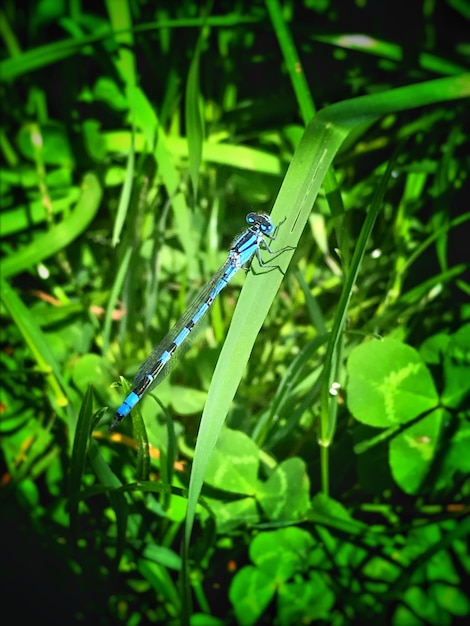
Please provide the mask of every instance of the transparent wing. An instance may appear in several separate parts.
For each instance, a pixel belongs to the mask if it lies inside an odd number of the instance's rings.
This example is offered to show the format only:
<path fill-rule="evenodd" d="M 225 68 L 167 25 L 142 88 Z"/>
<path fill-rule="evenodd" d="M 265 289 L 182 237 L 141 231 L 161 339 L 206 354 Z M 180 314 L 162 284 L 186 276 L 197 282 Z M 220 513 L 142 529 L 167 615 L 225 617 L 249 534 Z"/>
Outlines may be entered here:
<path fill-rule="evenodd" d="M 201 290 L 188 307 L 184 314 L 173 327 L 155 347 L 152 352 L 140 367 L 133 381 L 133 387 L 140 387 L 150 375 L 153 379 L 149 389 L 159 383 L 169 372 L 176 360 L 176 353 L 180 356 L 190 347 L 189 335 L 193 337 L 201 327 L 201 323 L 215 298 L 222 290 L 239 269 L 239 267 L 234 266 L 229 259 L 216 273 L 211 279 Z M 186 339 L 178 345 L 167 363 L 161 363 L 162 355 L 172 347 L 176 337 L 190 324 L 196 316 L 197 320 L 191 327 L 191 331 Z M 207 302 L 211 302 L 202 315 L 198 316 L 199 311 Z"/>

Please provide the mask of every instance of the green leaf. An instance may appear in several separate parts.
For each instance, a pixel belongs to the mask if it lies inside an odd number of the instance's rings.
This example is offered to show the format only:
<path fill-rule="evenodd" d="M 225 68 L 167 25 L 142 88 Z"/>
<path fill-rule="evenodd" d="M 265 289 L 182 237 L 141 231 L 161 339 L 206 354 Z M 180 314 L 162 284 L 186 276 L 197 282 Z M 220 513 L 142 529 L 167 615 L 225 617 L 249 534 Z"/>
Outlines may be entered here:
<path fill-rule="evenodd" d="M 470 445 L 470 423 L 464 419 L 458 419 L 456 430 L 452 434 L 452 438 L 446 446 L 441 470 L 436 481 L 436 489 L 446 489 L 456 474 L 466 475 L 470 475 L 470 456 L 468 452 Z M 450 418 L 447 414 L 446 421 L 450 423 Z"/>
<path fill-rule="evenodd" d="M 440 613 L 439 608 L 434 598 L 422 588 L 417 586 L 411 586 L 406 589 L 403 596 L 403 601 L 405 605 L 411 609 L 412 614 L 424 621 L 417 623 L 424 623 L 431 626 L 441 626 L 443 622 Z M 408 623 L 402 621 L 398 623 Z"/>
<path fill-rule="evenodd" d="M 426 339 L 421 345 L 419 350 L 422 357 L 425 362 L 432 365 L 438 365 L 442 363 L 443 355 L 449 347 L 450 337 L 447 333 L 439 333 Z"/>
<path fill-rule="evenodd" d="M 260 484 L 257 495 L 261 506 L 270 520 L 296 520 L 304 518 L 310 506 L 310 483 L 304 461 L 298 458 L 291 458 L 281 463 L 275 470 L 266 483 Z"/>
<path fill-rule="evenodd" d="M 348 380 L 347 388 L 349 409 L 356 419 L 371 426 L 382 427 L 406 423 L 436 406 L 438 402 L 438 396 L 431 376 L 417 351 L 405 344 L 393 339 L 386 339 L 381 341 L 374 340 L 363 344 L 352 351 L 347 364 Z"/>
<path fill-rule="evenodd" d="M 463 617 L 468 617 L 470 613 L 470 600 L 463 589 L 440 582 L 432 583 L 431 591 L 440 607 L 452 615 Z"/>
<path fill-rule="evenodd" d="M 85 354 L 74 361 L 74 365 L 72 374 L 74 383 L 77 388 L 84 393 L 88 386 L 92 384 L 99 389 L 108 389 L 111 379 L 111 369 L 108 361 L 96 354 Z"/>
<path fill-rule="evenodd" d="M 281 585 L 278 592 L 278 619 L 280 624 L 296 626 L 300 624 L 307 624 L 317 620 L 324 620 L 329 623 L 330 612 L 335 602 L 335 596 L 333 592 L 327 585 L 320 573 L 312 571 L 307 580 L 300 580 L 297 582 L 292 582 Z"/>
<path fill-rule="evenodd" d="M 207 396 L 207 392 L 178 385 L 174 385 L 169 392 L 169 398 L 168 399 L 176 413 L 180 415 L 193 415 L 202 412 Z"/>
<path fill-rule="evenodd" d="M 225 502 L 204 497 L 216 520 L 217 526 L 217 531 L 220 535 L 232 532 L 241 526 L 247 527 L 251 527 L 260 521 L 259 507 L 256 501 L 253 497 L 248 497 L 235 500 L 237 501 Z"/>
<path fill-rule="evenodd" d="M 23 126 L 18 135 L 18 142 L 20 150 L 25 157 L 34 160 L 39 156 L 42 162 L 49 165 L 59 165 L 72 167 L 74 161 L 71 147 L 65 127 L 57 123 L 49 122 L 40 126 L 34 124 L 30 124 Z"/>
<path fill-rule="evenodd" d="M 181 612 L 181 595 L 180 590 L 173 580 L 166 568 L 161 565 L 145 559 L 138 559 L 138 568 L 140 572 L 148 581 L 154 590 L 163 600 L 169 603 L 173 611 Z"/>
<path fill-rule="evenodd" d="M 242 626 L 250 626 L 255 624 L 273 598 L 276 590 L 276 585 L 272 578 L 253 566 L 248 566 L 243 568 L 234 576 L 229 593 L 229 597 L 234 609 L 238 622 Z"/>
<path fill-rule="evenodd" d="M 312 536 L 308 532 L 296 527 L 288 527 L 268 532 L 263 532 L 256 536 L 250 546 L 250 557 L 255 565 L 278 584 L 292 578 L 296 573 L 307 571 L 309 554 L 314 544 Z"/>
<path fill-rule="evenodd" d="M 256 491 L 258 469 L 259 465 L 259 452 L 255 443 L 246 435 L 242 432 L 224 428 L 220 435 L 215 449 L 210 460 L 206 476 L 207 483 L 233 493 L 254 495 Z"/>
<path fill-rule="evenodd" d="M 179 571 L 181 568 L 181 557 L 172 550 L 164 546 L 162 546 L 152 543 L 148 543 L 145 547 L 142 554 L 143 557 L 166 567 Z"/>
<path fill-rule="evenodd" d="M 82 132 L 86 150 L 91 158 L 98 163 L 101 163 L 105 161 L 107 157 L 107 153 L 105 141 L 101 132 L 101 122 L 90 118 L 85 120 L 82 126 Z"/>
<path fill-rule="evenodd" d="M 123 94 L 122 89 L 120 89 L 114 80 L 106 76 L 98 78 L 93 88 L 93 94 L 96 100 L 104 102 L 112 109 L 120 111 L 126 111 L 128 108 L 128 103 Z"/>
<path fill-rule="evenodd" d="M 405 492 L 411 494 L 420 492 L 423 484 L 434 463 L 440 440 L 440 435 L 444 421 L 449 418 L 443 410 L 439 409 L 433 412 L 409 427 L 390 441 L 390 464 L 393 476 L 395 480 Z"/>

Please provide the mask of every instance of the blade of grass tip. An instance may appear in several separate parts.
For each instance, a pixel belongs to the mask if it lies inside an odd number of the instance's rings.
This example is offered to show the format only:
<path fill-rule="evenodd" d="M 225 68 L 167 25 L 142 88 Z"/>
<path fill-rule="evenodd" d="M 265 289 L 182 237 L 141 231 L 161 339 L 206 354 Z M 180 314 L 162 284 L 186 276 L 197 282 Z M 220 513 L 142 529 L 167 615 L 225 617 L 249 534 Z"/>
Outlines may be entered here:
<path fill-rule="evenodd" d="M 137 447 L 137 456 L 136 479 L 139 480 L 148 480 L 150 469 L 150 450 L 146 427 L 142 415 L 140 411 L 134 411 L 132 417 L 133 432 Z"/>
<path fill-rule="evenodd" d="M 76 534 L 78 526 L 78 508 L 79 504 L 81 483 L 86 461 L 87 452 L 92 426 L 93 412 L 92 414 L 93 402 L 93 395 L 91 386 L 89 386 L 85 394 L 79 414 L 77 422 L 77 426 L 74 435 L 70 463 L 69 486 L 69 504 L 70 526 L 72 531 L 72 535 L 76 538 Z"/>
<path fill-rule="evenodd" d="M 167 606 L 171 606 L 174 613 L 179 616 L 181 612 L 181 599 L 178 587 L 174 582 L 172 577 L 166 567 L 149 559 L 139 558 L 137 562 L 138 569 L 141 574 L 153 588 L 155 593 Z M 170 620 L 174 623 L 181 623 L 173 620 Z"/>
<path fill-rule="evenodd" d="M 126 531 L 128 527 L 130 532 L 134 537 L 139 533 L 138 523 L 133 517 L 128 515 L 129 508 L 127 498 L 129 497 L 124 491 L 122 483 L 112 470 L 101 454 L 100 449 L 96 441 L 92 439 L 89 442 L 88 453 L 88 457 L 90 464 L 100 483 L 110 491 L 109 496 L 111 505 L 116 515 L 117 533 L 115 562 L 117 566 L 126 545 Z"/>
<path fill-rule="evenodd" d="M 106 5 L 112 29 L 115 32 L 114 37 L 119 46 L 119 55 L 115 64 L 125 84 L 133 86 L 136 84 L 135 57 L 133 50 L 134 42 L 132 19 L 129 4 L 126 0 L 106 0 Z"/>
<path fill-rule="evenodd" d="M 175 463 L 177 455 L 177 440 L 174 426 L 174 422 L 169 412 L 162 402 L 155 395 L 155 399 L 164 414 L 167 428 L 167 435 L 168 441 L 167 448 L 161 447 L 161 477 L 163 483 L 169 486 L 171 485 L 173 476 Z M 170 506 L 171 491 L 167 491 L 165 498 L 165 507 Z"/>
<path fill-rule="evenodd" d="M 7 278 L 28 269 L 61 250 L 67 246 L 85 231 L 97 213 L 101 202 L 102 194 L 102 189 L 96 175 L 87 172 L 83 180 L 81 194 L 74 210 L 66 219 L 43 235 L 37 237 L 32 244 L 28 245 L 11 255 L 2 262 L 2 278 Z"/>
<path fill-rule="evenodd" d="M 149 151 L 154 150 L 157 128 L 159 123 L 153 107 L 144 93 L 140 88 L 129 84 L 126 87 L 126 95 L 136 126 L 141 129 L 146 143 L 145 149 Z"/>
<path fill-rule="evenodd" d="M 192 59 L 189 70 L 186 88 L 185 109 L 185 117 L 188 146 L 190 176 L 192 181 L 194 202 L 196 203 L 200 168 L 202 160 L 202 155 L 204 136 L 204 122 L 201 108 L 203 107 L 199 81 L 199 64 L 203 42 L 207 38 L 208 30 L 204 28 L 200 34 L 198 40 L 195 53 Z"/>
<path fill-rule="evenodd" d="M 129 267 L 133 252 L 133 248 L 127 248 L 118 269 L 107 304 L 103 328 L 103 337 L 102 354 L 107 355 L 109 349 L 113 312 L 122 289 L 125 279 L 128 274 Z"/>
<path fill-rule="evenodd" d="M 286 217 L 276 242 L 279 250 L 286 246 L 296 246 L 306 223 L 322 182 L 333 159 L 347 135 L 355 126 L 388 113 L 470 95 L 470 75 L 447 79 L 439 79 L 370 96 L 364 96 L 330 106 L 320 112 L 308 125 L 291 162 L 275 203 L 272 214 L 273 221 L 277 223 Z M 283 276 L 282 272 L 272 271 L 262 276 L 249 274 L 242 292 L 211 383 L 199 430 L 190 480 L 185 531 L 185 540 L 189 545 L 196 507 L 208 463 L 231 403 L 244 371 L 257 336 L 271 304 L 279 288 Z M 287 250 L 278 258 L 281 269 L 285 270 L 293 255 L 293 251 Z M 259 278 L 263 279 L 263 290 L 260 290 Z"/>
<path fill-rule="evenodd" d="M 115 247 L 120 240 L 121 233 L 124 225 L 129 208 L 135 169 L 134 125 L 133 124 L 131 135 L 131 143 L 127 160 L 125 177 L 120 197 L 116 218 L 114 223 L 112 239 L 112 246 Z"/>

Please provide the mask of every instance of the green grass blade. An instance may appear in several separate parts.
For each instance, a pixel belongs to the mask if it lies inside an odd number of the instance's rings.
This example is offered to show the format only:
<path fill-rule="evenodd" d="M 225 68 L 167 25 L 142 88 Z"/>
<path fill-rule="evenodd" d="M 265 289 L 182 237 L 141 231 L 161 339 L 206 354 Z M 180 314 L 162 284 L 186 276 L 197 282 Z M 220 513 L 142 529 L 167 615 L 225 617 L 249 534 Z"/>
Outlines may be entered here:
<path fill-rule="evenodd" d="M 321 393 L 321 420 L 319 441 L 321 448 L 322 482 L 323 491 L 327 496 L 329 492 L 329 469 L 328 452 L 336 429 L 337 401 L 338 395 L 331 393 L 331 386 L 334 381 L 338 381 L 342 357 L 342 335 L 345 324 L 349 304 L 368 242 L 378 215 L 381 209 L 388 182 L 395 164 L 395 157 L 389 161 L 387 169 L 375 194 L 358 239 L 351 262 L 351 266 L 347 269 L 342 291 L 328 344 L 324 365 Z"/>
<path fill-rule="evenodd" d="M 229 331 L 214 374 L 199 430 L 189 488 L 186 540 L 189 541 L 197 501 L 203 481 L 208 462 L 251 352 L 254 343 L 283 277 L 281 271 L 270 271 L 262 274 L 258 266 L 256 275 L 250 272 L 240 296 Z M 327 170 L 347 133 L 339 127 L 319 123 L 315 117 L 307 128 L 295 154 L 278 195 L 272 214 L 273 220 L 276 224 L 284 220 L 276 240 L 276 249 L 296 245 L 300 237 Z M 282 253 L 276 260 L 283 272 L 294 254 L 289 250 Z"/>
<path fill-rule="evenodd" d="M 203 151 L 202 155 L 203 161 L 220 164 L 239 169 L 278 176 L 284 172 L 284 168 L 280 156 L 256 148 L 244 145 L 236 145 L 228 143 L 213 143 L 205 140 L 202 147 Z M 102 134 L 107 152 L 124 152 L 130 144 L 129 131 L 111 131 Z M 170 136 L 165 138 L 167 150 L 175 157 L 189 158 L 188 145 L 187 139 L 180 137 Z M 144 149 L 145 139 L 142 134 L 135 134 L 135 152 L 140 152 Z"/>
<path fill-rule="evenodd" d="M 189 158 L 189 168 L 193 189 L 193 195 L 196 200 L 197 194 L 199 176 L 199 172 L 202 160 L 202 149 L 204 138 L 204 123 L 202 112 L 202 95 L 200 91 L 199 80 L 199 64 L 205 33 L 205 28 L 199 38 L 195 53 L 192 59 L 189 70 L 186 88 L 185 111 L 185 116 Z"/>
<path fill-rule="evenodd" d="M 93 391 L 91 387 L 89 387 L 84 397 L 78 418 L 77 425 L 74 436 L 70 463 L 69 486 L 69 505 L 70 525 L 74 536 L 78 527 L 78 510 L 80 495 L 81 482 L 85 467 L 88 447 L 92 426 Z"/>
<path fill-rule="evenodd" d="M 109 349 L 112 324 L 112 315 L 120 294 L 126 277 L 128 273 L 133 251 L 130 247 L 125 252 L 124 256 L 119 266 L 107 304 L 103 329 L 103 343 L 102 352 L 105 356 Z"/>
<path fill-rule="evenodd" d="M 120 45 L 118 58 L 116 64 L 124 82 L 129 85 L 136 85 L 135 56 L 132 49 L 134 44 L 133 27 L 129 3 L 125 0 L 107 0 L 106 5 L 113 31 L 115 32 L 115 39 Z"/>
<path fill-rule="evenodd" d="M 367 55 L 372 55 L 380 58 L 398 63 L 403 63 L 406 53 L 402 46 L 372 37 L 354 34 L 348 35 L 342 34 L 340 35 L 315 35 L 314 39 L 343 49 L 360 51 Z M 426 52 L 421 52 L 419 56 L 419 64 L 424 70 L 445 75 L 457 75 L 465 71 L 466 67 Z"/>
<path fill-rule="evenodd" d="M 282 52 L 301 113 L 304 123 L 307 124 L 312 118 L 316 111 L 312 96 L 293 40 L 284 20 L 281 6 L 278 0 L 266 0 L 266 5 Z"/>
<path fill-rule="evenodd" d="M 327 171 L 346 136 L 355 126 L 388 113 L 453 99 L 470 96 L 470 75 L 463 75 L 457 78 L 441 79 L 338 103 L 321 111 L 308 126 L 295 153 L 276 200 L 272 213 L 274 224 L 286 219 L 282 226 L 276 244 L 276 249 L 297 245 Z M 257 274 L 249 273 L 243 289 L 225 342 L 215 370 L 201 422 L 190 480 L 185 538 L 189 542 L 196 506 L 209 460 L 252 350 L 254 343 L 283 277 L 282 272 L 272 271 L 260 277 L 258 268 Z M 284 272 L 293 255 L 293 251 L 285 251 L 276 261 Z"/>
<path fill-rule="evenodd" d="M 134 132 L 131 133 L 131 143 L 127 161 L 125 178 L 123 184 L 116 217 L 113 228 L 112 243 L 113 247 L 116 246 L 119 241 L 129 208 L 132 191 L 132 185 L 134 177 L 135 167 L 134 133 Z"/>
<path fill-rule="evenodd" d="M 0 62 L 0 82 L 9 82 L 27 73 L 45 66 L 53 64 L 75 54 L 88 44 L 94 41 L 101 39 L 101 36 L 94 36 L 78 39 L 69 39 L 63 40 L 28 50 L 20 55 Z"/>

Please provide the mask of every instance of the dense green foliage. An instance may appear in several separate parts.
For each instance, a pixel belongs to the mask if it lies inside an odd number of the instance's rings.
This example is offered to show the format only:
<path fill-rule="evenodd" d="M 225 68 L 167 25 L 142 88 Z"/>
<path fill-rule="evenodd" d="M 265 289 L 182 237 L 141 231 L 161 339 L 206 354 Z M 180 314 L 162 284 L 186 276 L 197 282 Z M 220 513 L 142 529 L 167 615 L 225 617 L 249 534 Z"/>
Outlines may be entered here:
<path fill-rule="evenodd" d="M 1 542 L 9 613 L 54 624 L 326 624 L 441 625 L 465 623 L 470 614 L 469 496 L 470 492 L 470 257 L 468 248 L 469 96 L 468 4 L 461 1 L 410 3 L 342 3 L 334 0 L 183 2 L 45 0 L 23 3 L 6 0 L 0 10 L 1 187 Z M 226 258 L 228 248 L 250 210 L 269 213 L 278 227 L 276 267 L 240 272 L 213 305 L 207 323 L 175 369 L 111 435 L 107 428 L 139 365 Z"/>

